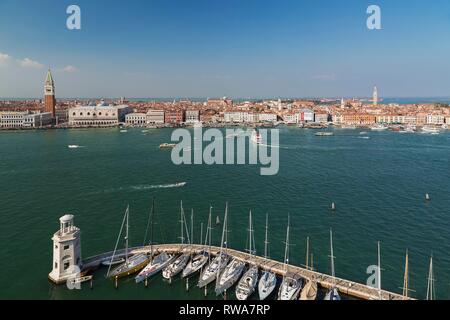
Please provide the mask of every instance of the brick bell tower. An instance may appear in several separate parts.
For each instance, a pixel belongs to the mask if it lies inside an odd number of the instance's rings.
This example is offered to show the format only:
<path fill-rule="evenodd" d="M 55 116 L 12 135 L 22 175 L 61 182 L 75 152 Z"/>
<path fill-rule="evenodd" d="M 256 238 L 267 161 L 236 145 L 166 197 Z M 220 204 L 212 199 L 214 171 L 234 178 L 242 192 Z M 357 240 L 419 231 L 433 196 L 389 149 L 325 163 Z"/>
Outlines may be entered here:
<path fill-rule="evenodd" d="M 53 78 L 50 69 L 49 69 L 46 77 L 44 89 L 45 112 L 50 112 L 52 115 L 53 120 L 55 117 L 55 109 L 56 105 L 55 92 L 55 87 Z"/>

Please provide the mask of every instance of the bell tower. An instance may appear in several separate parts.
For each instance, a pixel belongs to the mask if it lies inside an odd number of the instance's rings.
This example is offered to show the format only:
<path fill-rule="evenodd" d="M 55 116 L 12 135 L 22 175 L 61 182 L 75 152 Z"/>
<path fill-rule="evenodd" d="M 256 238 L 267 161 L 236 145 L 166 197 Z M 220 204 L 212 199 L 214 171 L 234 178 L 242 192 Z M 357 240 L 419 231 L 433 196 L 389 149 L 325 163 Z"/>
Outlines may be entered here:
<path fill-rule="evenodd" d="M 60 284 L 66 282 L 67 280 L 76 278 L 80 273 L 82 267 L 81 252 L 81 240 L 80 236 L 81 234 L 80 229 L 75 226 L 73 222 L 75 216 L 71 215 L 65 215 L 59 219 L 60 221 L 60 229 L 56 232 L 52 238 L 53 242 L 53 263 L 52 270 L 49 275 L 49 279 L 56 284 Z"/>
<path fill-rule="evenodd" d="M 55 92 L 55 87 L 53 78 L 51 72 L 51 70 L 49 69 L 46 77 L 44 89 L 44 94 L 45 112 L 49 112 L 52 114 L 52 118 L 55 118 L 55 109 L 56 105 Z"/>

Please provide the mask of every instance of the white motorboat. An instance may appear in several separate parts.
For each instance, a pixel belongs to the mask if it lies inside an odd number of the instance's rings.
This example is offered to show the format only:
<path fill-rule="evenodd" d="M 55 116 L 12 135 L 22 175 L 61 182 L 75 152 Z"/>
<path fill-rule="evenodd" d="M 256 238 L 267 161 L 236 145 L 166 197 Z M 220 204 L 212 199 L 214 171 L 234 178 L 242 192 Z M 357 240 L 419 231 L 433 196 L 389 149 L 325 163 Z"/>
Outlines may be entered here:
<path fill-rule="evenodd" d="M 438 134 L 440 133 L 440 129 L 436 127 L 429 126 L 425 126 L 422 128 L 422 132 L 424 133 L 431 134 Z"/>
<path fill-rule="evenodd" d="M 389 127 L 379 124 L 372 126 L 371 129 L 373 131 L 386 131 L 388 128 Z"/>

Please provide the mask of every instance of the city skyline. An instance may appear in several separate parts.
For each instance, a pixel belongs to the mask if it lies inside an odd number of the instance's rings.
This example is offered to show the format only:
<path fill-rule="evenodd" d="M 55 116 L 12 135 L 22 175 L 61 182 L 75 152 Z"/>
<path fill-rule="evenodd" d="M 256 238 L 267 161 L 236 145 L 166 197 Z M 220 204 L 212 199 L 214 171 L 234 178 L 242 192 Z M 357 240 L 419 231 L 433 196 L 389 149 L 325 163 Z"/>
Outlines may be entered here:
<path fill-rule="evenodd" d="M 123 96 L 133 98 L 201 98 L 226 96 L 237 98 L 270 98 L 371 97 L 374 85 L 380 89 L 379 97 L 448 97 L 450 63 L 447 58 L 450 48 L 448 39 L 450 3 L 442 1 L 431 9 L 425 1 L 376 1 L 382 11 L 382 30 L 369 30 L 366 26 L 368 1 L 347 1 L 345 6 L 328 1 L 310 3 L 287 1 L 276 3 L 265 1 L 230 2 L 224 3 L 201 1 L 187 4 L 179 1 L 157 1 L 145 2 L 133 1 L 126 6 L 102 1 L 89 2 L 82 0 L 77 3 L 82 11 L 82 30 L 70 30 L 66 28 L 68 2 L 50 0 L 34 3 L 4 0 L 0 6 L 0 98 L 42 98 L 41 81 L 50 66 L 58 83 L 56 87 L 57 98 L 113 98 Z M 26 27 L 14 22 L 18 20 L 27 21 Z"/>

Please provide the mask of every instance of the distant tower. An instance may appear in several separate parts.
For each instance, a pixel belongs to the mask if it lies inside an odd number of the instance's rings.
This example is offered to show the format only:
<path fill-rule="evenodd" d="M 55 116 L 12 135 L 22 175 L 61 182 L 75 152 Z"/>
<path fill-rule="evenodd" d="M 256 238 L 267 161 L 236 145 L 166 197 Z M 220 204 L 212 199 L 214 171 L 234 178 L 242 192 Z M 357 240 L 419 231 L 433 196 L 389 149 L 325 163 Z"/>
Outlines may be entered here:
<path fill-rule="evenodd" d="M 341 100 L 341 108 L 344 109 L 345 107 L 345 102 L 343 97 Z"/>
<path fill-rule="evenodd" d="M 52 118 L 55 118 L 55 109 L 56 105 L 55 92 L 55 87 L 53 78 L 50 69 L 49 69 L 46 77 L 45 84 L 44 88 L 45 112 L 49 112 L 52 114 Z"/>
<path fill-rule="evenodd" d="M 82 266 L 81 253 L 81 248 L 80 229 L 73 225 L 74 215 L 65 215 L 59 219 L 60 221 L 60 230 L 56 232 L 52 238 L 53 242 L 53 268 L 49 275 L 49 279 L 55 283 L 60 284 L 65 282 L 69 279 L 73 279 L 80 275 L 79 274 Z"/>
<path fill-rule="evenodd" d="M 373 103 L 376 107 L 378 104 L 378 91 L 376 86 L 374 87 L 373 96 Z"/>

